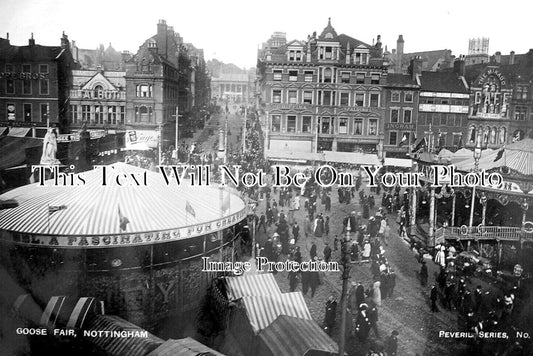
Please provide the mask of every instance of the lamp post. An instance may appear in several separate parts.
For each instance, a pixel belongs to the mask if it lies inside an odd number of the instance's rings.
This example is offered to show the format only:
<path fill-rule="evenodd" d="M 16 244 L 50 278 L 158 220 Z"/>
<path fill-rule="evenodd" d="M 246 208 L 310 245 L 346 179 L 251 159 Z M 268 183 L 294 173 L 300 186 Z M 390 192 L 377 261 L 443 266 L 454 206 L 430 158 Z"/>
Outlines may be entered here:
<path fill-rule="evenodd" d="M 481 135 L 478 134 L 476 142 L 476 146 L 475 146 L 473 155 L 474 159 L 474 172 L 478 172 L 479 168 L 479 161 L 481 157 L 482 146 L 481 145 Z M 476 191 L 476 187 L 474 184 L 472 191 L 471 207 L 469 225 L 469 231 L 471 234 L 472 230 L 473 224 L 474 211 L 475 203 Z M 470 245 L 470 241 L 468 244 Z"/>
<path fill-rule="evenodd" d="M 347 220 L 346 234 L 343 247 L 341 261 L 343 268 L 342 278 L 343 280 L 341 295 L 341 319 L 339 341 L 339 356 L 344 356 L 345 343 L 346 335 L 346 313 L 348 301 L 347 298 L 347 294 L 348 284 L 350 276 L 350 256 L 349 247 L 351 227 L 350 218 L 349 216 Z"/>

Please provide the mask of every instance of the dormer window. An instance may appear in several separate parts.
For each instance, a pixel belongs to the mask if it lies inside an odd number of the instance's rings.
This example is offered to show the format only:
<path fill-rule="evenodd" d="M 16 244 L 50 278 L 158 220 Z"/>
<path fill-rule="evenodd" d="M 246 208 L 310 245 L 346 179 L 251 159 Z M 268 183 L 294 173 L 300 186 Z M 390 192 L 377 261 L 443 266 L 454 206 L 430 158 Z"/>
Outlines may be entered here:
<path fill-rule="evenodd" d="M 364 65 L 368 64 L 369 56 L 368 54 L 368 50 L 356 50 L 355 53 L 354 60 L 354 64 L 360 64 Z"/>
<path fill-rule="evenodd" d="M 289 61 L 302 61 L 302 51 L 300 50 L 289 50 Z"/>
<path fill-rule="evenodd" d="M 332 39 L 333 38 L 333 34 L 331 33 L 327 33 L 326 35 L 325 33 L 325 38 L 328 39 Z"/>

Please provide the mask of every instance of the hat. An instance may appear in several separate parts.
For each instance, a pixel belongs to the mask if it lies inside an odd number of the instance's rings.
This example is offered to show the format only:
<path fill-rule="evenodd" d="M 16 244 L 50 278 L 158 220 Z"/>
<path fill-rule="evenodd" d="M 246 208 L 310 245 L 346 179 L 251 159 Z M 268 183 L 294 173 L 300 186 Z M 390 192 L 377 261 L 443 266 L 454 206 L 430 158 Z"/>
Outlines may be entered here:
<path fill-rule="evenodd" d="M 368 307 L 369 306 L 365 303 L 361 303 L 359 307 L 359 309 L 367 309 Z"/>
<path fill-rule="evenodd" d="M 279 235 L 279 234 L 275 232 L 273 235 L 274 237 L 278 237 Z"/>

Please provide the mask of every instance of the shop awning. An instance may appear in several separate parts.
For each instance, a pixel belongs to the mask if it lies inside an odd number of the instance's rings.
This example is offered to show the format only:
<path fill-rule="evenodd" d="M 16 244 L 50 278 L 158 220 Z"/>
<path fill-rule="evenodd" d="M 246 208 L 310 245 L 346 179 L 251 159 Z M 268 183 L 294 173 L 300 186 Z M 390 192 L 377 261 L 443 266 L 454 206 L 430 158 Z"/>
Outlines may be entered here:
<path fill-rule="evenodd" d="M 29 132 L 31 129 L 32 128 L 14 127 L 10 127 L 7 136 L 18 137 L 26 137 L 26 136 Z"/>
<path fill-rule="evenodd" d="M 0 135 L 4 134 L 4 132 L 9 128 L 5 127 L 0 127 Z"/>
<path fill-rule="evenodd" d="M 409 168 L 412 166 L 412 162 L 411 159 L 395 158 L 388 158 L 386 157 L 384 162 L 385 166 L 405 167 Z"/>
<path fill-rule="evenodd" d="M 305 163 L 308 161 L 321 161 L 325 159 L 322 153 L 306 152 L 293 151 L 283 150 L 269 149 L 271 150 L 266 150 L 266 158 L 275 161 L 298 162 Z"/>
<path fill-rule="evenodd" d="M 187 337 L 188 338 L 180 339 L 176 340 L 170 339 L 166 341 L 154 350 L 147 355 L 148 356 L 218 356 L 224 356 L 223 354 L 216 351 L 202 344 L 194 339 Z"/>
<path fill-rule="evenodd" d="M 338 353 L 338 346 L 320 327 L 315 321 L 297 318 L 285 315 L 281 315 L 269 326 L 259 333 L 259 356 L 274 356 L 281 355 L 302 356 L 311 354 L 314 355 L 326 355 Z"/>
<path fill-rule="evenodd" d="M 237 277 L 229 277 L 225 278 L 228 297 L 228 300 L 235 300 L 243 297 L 250 296 L 273 295 L 271 294 L 280 295 L 281 291 L 276 281 L 271 273 L 267 273 L 263 274 L 250 274 Z"/>
<path fill-rule="evenodd" d="M 42 147 L 43 141 L 40 139 L 21 137 L 5 136 L 0 136 L 0 170 L 6 169 L 17 166 L 24 164 L 27 158 L 25 149 L 29 148 L 38 147 Z"/>
<path fill-rule="evenodd" d="M 119 317 L 111 315 L 98 315 L 89 322 L 85 330 L 122 332 L 123 331 L 133 331 L 146 332 L 146 337 L 120 337 L 98 336 L 90 338 L 91 342 L 108 355 L 145 356 L 163 343 L 163 340 L 147 332 L 138 326 L 127 321 Z"/>
<path fill-rule="evenodd" d="M 252 328 L 256 334 L 267 327 L 281 315 L 285 315 L 303 319 L 312 320 L 311 316 L 301 292 L 294 292 L 292 293 L 287 293 L 262 296 L 248 296 L 242 298 L 242 302 L 245 307 L 246 312 Z"/>
<path fill-rule="evenodd" d="M 359 152 L 349 152 L 327 151 L 323 151 L 324 156 L 323 160 L 327 162 L 344 163 L 359 165 L 376 165 L 376 166 L 380 164 L 377 154 L 371 154 Z"/>

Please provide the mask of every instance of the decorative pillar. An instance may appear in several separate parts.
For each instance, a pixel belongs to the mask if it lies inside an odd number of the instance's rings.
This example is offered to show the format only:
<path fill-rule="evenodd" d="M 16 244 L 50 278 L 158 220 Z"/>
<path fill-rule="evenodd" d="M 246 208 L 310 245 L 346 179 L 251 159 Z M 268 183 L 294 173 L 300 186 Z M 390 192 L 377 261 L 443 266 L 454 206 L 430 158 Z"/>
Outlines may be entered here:
<path fill-rule="evenodd" d="M 457 195 L 453 194 L 452 201 L 452 211 L 451 222 L 451 226 L 454 227 L 455 225 L 455 216 L 456 200 L 456 196 Z"/>
<path fill-rule="evenodd" d="M 487 198 L 483 192 L 482 198 L 481 196 L 480 202 L 482 205 L 482 220 L 481 225 L 484 226 L 486 225 L 486 216 L 487 202 Z"/>
<path fill-rule="evenodd" d="M 469 225 L 469 233 L 472 233 L 473 222 L 474 212 L 475 203 L 476 191 L 476 187 L 474 184 L 472 191 L 470 216 Z"/>
<path fill-rule="evenodd" d="M 427 244 L 429 247 L 433 247 L 435 245 L 434 241 L 435 219 L 435 188 L 431 187 L 430 190 L 430 202 L 429 223 L 429 231 Z"/>

